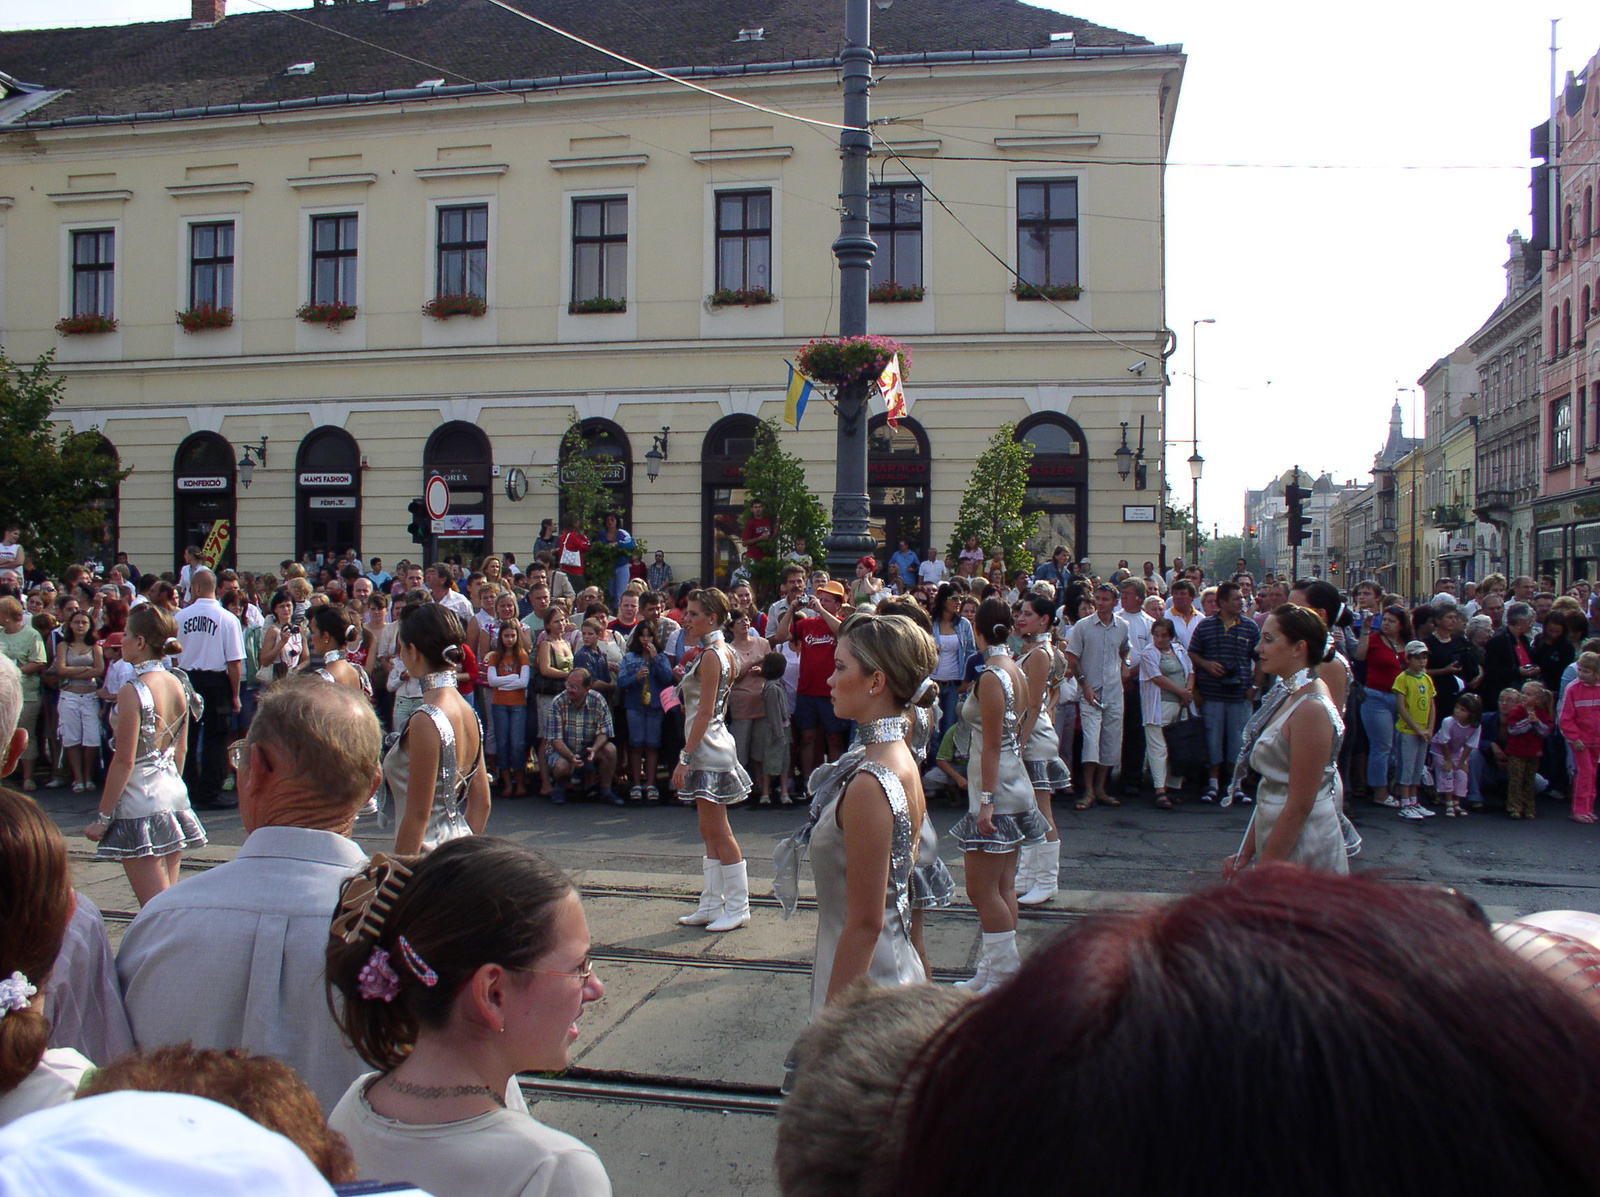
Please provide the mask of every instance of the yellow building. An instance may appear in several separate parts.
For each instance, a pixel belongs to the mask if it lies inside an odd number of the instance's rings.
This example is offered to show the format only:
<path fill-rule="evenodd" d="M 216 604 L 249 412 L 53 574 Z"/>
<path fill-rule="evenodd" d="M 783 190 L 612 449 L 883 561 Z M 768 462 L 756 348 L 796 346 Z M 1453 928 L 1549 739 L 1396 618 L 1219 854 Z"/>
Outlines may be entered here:
<path fill-rule="evenodd" d="M 227 558 L 251 569 L 328 546 L 414 559 L 407 507 L 435 472 L 453 487 L 451 511 L 424 552 L 529 551 L 543 519 L 558 515 L 553 473 L 560 436 L 576 417 L 607 465 L 624 523 L 686 576 L 723 576 L 755 421 L 782 414 L 787 358 L 837 327 L 838 137 L 842 3 L 795 0 L 754 30 L 723 0 L 620 27 L 596 6 L 539 6 L 552 22 L 769 112 L 742 106 L 608 60 L 481 0 L 405 0 L 224 16 L 220 0 L 194 0 L 194 18 L 112 29 L 0 33 L 0 236 L 0 336 L 16 361 L 55 349 L 73 427 L 98 428 L 130 474 L 106 545 L 158 569 L 225 519 L 233 533 Z M 910 344 L 912 418 L 872 436 L 873 523 L 884 537 L 943 547 L 973 460 L 995 427 L 1014 420 L 1038 449 L 1029 501 L 1047 514 L 1042 538 L 1102 564 L 1159 557 L 1165 349 L 1163 162 L 1185 63 L 1181 50 L 1007 0 L 929 0 L 876 13 L 873 196 L 875 280 L 902 301 L 871 304 L 870 329 Z M 799 432 L 784 436 L 824 498 L 833 492 L 834 414 L 815 397 Z M 1118 477 L 1115 451 L 1144 422 L 1151 486 Z M 1057 303 L 1017 296 L 1009 269 L 1061 289 Z M 463 296 L 478 311 L 438 319 L 422 309 L 438 296 Z M 717 304 L 718 291 L 761 289 L 773 302 Z M 228 309 L 229 326 L 185 331 L 180 316 L 217 321 L 205 309 Z M 308 304 L 346 320 L 314 323 Z"/>
<path fill-rule="evenodd" d="M 1395 462 L 1393 470 L 1397 518 L 1396 539 L 1397 592 L 1407 601 L 1419 601 L 1433 564 L 1429 557 L 1430 531 L 1425 501 L 1424 448 L 1419 444 Z"/>

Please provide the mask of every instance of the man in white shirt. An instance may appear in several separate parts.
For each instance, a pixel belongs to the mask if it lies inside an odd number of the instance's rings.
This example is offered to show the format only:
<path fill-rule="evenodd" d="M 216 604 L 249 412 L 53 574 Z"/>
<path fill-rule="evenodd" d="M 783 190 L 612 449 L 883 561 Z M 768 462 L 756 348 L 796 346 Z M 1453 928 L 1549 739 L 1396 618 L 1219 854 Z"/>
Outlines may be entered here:
<path fill-rule="evenodd" d="M 1120 583 L 1120 608 L 1117 614 L 1128 626 L 1130 662 L 1137 663 L 1143 651 L 1151 642 L 1152 618 L 1142 610 L 1148 592 L 1145 582 L 1130 576 Z M 1142 719 L 1124 718 L 1121 755 L 1121 786 L 1124 797 L 1137 796 L 1140 791 L 1145 761 L 1145 739 Z M 1125 678 L 1123 685 L 1123 711 L 1136 713 L 1141 710 L 1137 669 Z"/>
<path fill-rule="evenodd" d="M 441 563 L 428 568 L 424 576 L 424 582 L 434 601 L 457 614 L 465 629 L 472 620 L 474 614 L 470 601 L 453 587 L 453 578 L 448 566 Z"/>
<path fill-rule="evenodd" d="M 248 837 L 235 860 L 181 881 L 145 906 L 123 937 L 117 962 L 130 1022 L 141 1050 L 190 1040 L 199 1048 L 241 1048 L 275 1057 L 294 1067 L 328 1112 L 366 1066 L 346 1043 L 327 1006 L 323 976 L 329 929 L 343 880 L 366 863 L 366 855 L 349 837 L 357 810 L 378 787 L 381 732 L 370 705 L 351 689 L 296 675 L 265 689 L 239 758 L 240 811 Z"/>
<path fill-rule="evenodd" d="M 931 550 L 928 558 L 920 563 L 917 570 L 918 579 L 922 584 L 936 586 L 942 584 L 947 575 L 948 571 L 946 564 L 937 554 L 936 550 Z"/>
<path fill-rule="evenodd" d="M 1082 759 L 1089 788 L 1076 804 L 1079 810 L 1087 809 L 1097 801 L 1105 805 L 1121 805 L 1106 793 L 1112 765 L 1121 759 L 1124 683 L 1129 674 L 1129 625 L 1114 611 L 1118 601 L 1118 588 L 1103 582 L 1094 591 L 1095 612 L 1074 623 L 1068 636 L 1066 651 L 1070 675 L 1079 681 L 1081 696 L 1079 712 L 1083 735 Z"/>
<path fill-rule="evenodd" d="M 777 600 L 769 606 L 766 615 L 766 626 L 770 640 L 779 623 L 792 608 L 791 597 L 805 593 L 807 573 L 805 567 L 797 563 L 791 563 L 784 568 Z"/>
<path fill-rule="evenodd" d="M 184 647 L 179 663 L 205 704 L 200 720 L 190 720 L 187 758 L 184 772 L 192 806 L 202 809 L 232 808 L 237 803 L 221 791 L 226 771 L 225 755 L 233 715 L 240 710 L 239 694 L 244 653 L 242 624 L 216 600 L 217 575 L 203 565 L 194 570 L 189 581 L 195 600 L 178 612 L 176 620 L 180 644 Z"/>

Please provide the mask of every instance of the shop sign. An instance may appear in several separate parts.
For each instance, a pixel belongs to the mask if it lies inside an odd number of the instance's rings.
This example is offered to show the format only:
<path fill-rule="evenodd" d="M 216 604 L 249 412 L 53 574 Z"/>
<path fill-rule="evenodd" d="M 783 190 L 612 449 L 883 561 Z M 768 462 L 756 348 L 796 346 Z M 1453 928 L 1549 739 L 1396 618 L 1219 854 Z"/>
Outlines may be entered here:
<path fill-rule="evenodd" d="M 1036 457 L 1029 466 L 1028 475 L 1029 485 L 1034 487 L 1054 485 L 1082 483 L 1086 477 L 1086 466 L 1082 460 L 1067 458 L 1040 458 Z"/>
<path fill-rule="evenodd" d="M 222 559 L 231 538 L 231 525 L 229 520 L 223 519 L 215 521 L 201 551 L 201 560 L 208 568 L 215 569 Z"/>
<path fill-rule="evenodd" d="M 616 458 L 605 458 L 603 459 L 589 459 L 602 483 L 609 486 L 619 486 L 626 483 L 628 476 L 627 464 Z M 564 468 L 562 474 L 562 481 L 569 484 L 574 480 Z"/>
<path fill-rule="evenodd" d="M 428 468 L 429 475 L 442 477 L 450 486 L 486 486 L 490 484 L 491 470 L 489 463 L 446 463 L 433 465 Z"/>
<path fill-rule="evenodd" d="M 175 480 L 176 489 L 180 491 L 217 491 L 228 490 L 231 481 L 226 477 L 180 477 Z"/>
<path fill-rule="evenodd" d="M 481 514 L 456 514 L 432 521 L 432 531 L 435 535 L 443 537 L 466 537 L 482 535 L 485 529 L 485 516 Z"/>
<path fill-rule="evenodd" d="M 323 472 L 317 473 L 307 472 L 300 474 L 298 479 L 300 487 L 345 487 L 353 485 L 353 474 L 344 472 Z"/>
<path fill-rule="evenodd" d="M 912 459 L 869 461 L 869 483 L 874 486 L 888 486 L 926 484 L 930 480 L 931 472 L 930 463 L 925 460 Z"/>
<path fill-rule="evenodd" d="M 1123 522 L 1152 523 L 1156 522 L 1156 507 L 1152 505 L 1123 505 Z"/>
<path fill-rule="evenodd" d="M 352 496 L 313 496 L 308 499 L 308 506 L 310 510 L 355 510 L 358 501 Z"/>
<path fill-rule="evenodd" d="M 1533 522 L 1540 525 L 1561 522 L 1561 509 L 1559 505 L 1552 505 L 1535 509 L 1533 513 Z"/>

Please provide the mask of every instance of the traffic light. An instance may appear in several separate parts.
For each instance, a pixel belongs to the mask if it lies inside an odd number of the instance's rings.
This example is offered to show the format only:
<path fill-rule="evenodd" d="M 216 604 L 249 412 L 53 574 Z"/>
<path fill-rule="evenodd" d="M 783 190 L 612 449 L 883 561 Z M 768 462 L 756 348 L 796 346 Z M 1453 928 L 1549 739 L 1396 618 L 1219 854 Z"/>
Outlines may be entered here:
<path fill-rule="evenodd" d="M 1290 485 L 1283 489 L 1287 506 L 1288 528 L 1287 541 L 1292 546 L 1303 544 L 1309 538 L 1310 532 L 1308 519 L 1304 509 L 1304 503 L 1311 493 L 1309 489 L 1298 485 Z"/>
<path fill-rule="evenodd" d="M 410 536 L 414 543 L 421 545 L 426 543 L 430 525 L 427 519 L 426 509 L 424 501 L 420 498 L 411 500 L 408 505 L 411 521 L 408 530 Z"/>
<path fill-rule="evenodd" d="M 1329 567 L 1331 573 L 1336 575 L 1339 571 L 1339 563 L 1336 561 L 1331 561 Z"/>
<path fill-rule="evenodd" d="M 1248 526 L 1248 536 L 1253 539 L 1257 536 L 1257 525 L 1253 524 Z"/>

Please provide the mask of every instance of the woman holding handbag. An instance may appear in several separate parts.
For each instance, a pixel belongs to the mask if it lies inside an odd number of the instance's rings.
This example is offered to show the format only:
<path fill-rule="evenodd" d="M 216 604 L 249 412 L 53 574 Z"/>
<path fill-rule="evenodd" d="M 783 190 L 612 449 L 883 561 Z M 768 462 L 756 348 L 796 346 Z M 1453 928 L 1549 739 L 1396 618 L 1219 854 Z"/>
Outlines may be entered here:
<path fill-rule="evenodd" d="M 591 546 L 590 539 L 580 530 L 579 517 L 575 512 L 566 514 L 563 531 L 558 542 L 558 568 L 573 580 L 575 589 L 584 576 L 585 570 L 584 554 Z"/>
<path fill-rule="evenodd" d="M 1203 727 L 1195 716 L 1194 669 L 1186 648 L 1177 637 L 1174 621 L 1164 617 L 1154 620 L 1151 626 L 1151 641 L 1141 652 L 1137 664 L 1139 673 L 1141 709 L 1147 759 L 1156 791 L 1155 804 L 1161 809 L 1171 809 L 1175 801 L 1168 791 L 1169 781 L 1173 789 L 1181 789 L 1181 777 L 1169 776 L 1169 730 L 1183 721 L 1201 730 L 1198 738 L 1203 742 Z"/>

